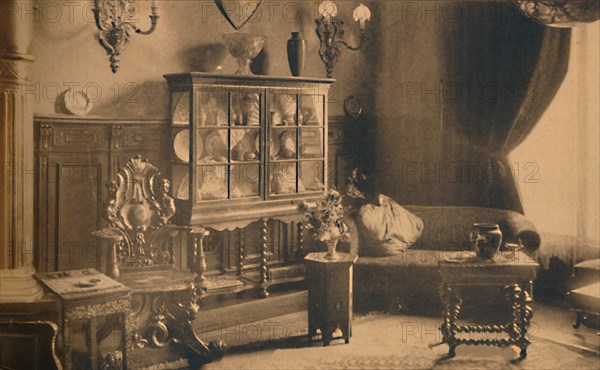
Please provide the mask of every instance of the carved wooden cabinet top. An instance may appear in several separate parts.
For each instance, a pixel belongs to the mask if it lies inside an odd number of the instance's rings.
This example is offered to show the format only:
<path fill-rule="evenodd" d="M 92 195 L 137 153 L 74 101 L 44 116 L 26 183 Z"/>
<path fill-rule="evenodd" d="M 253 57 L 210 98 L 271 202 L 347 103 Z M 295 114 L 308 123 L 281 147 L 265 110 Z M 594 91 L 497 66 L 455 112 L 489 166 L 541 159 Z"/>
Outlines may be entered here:
<path fill-rule="evenodd" d="M 165 75 L 170 89 L 171 173 L 173 184 L 173 195 L 178 203 L 179 213 L 173 221 L 182 225 L 203 225 L 219 230 L 241 228 L 256 220 L 271 218 L 286 221 L 299 220 L 303 215 L 298 209 L 299 201 L 311 201 L 321 198 L 327 189 L 327 97 L 332 79 L 260 76 L 221 75 L 190 72 Z"/>
<path fill-rule="evenodd" d="M 34 120 L 36 125 L 36 150 L 43 151 L 89 152 L 94 151 L 123 150 L 136 150 L 141 151 L 145 149 L 157 150 L 163 145 L 163 141 L 166 119 L 122 119 L 94 117 L 48 116 L 36 116 Z"/>

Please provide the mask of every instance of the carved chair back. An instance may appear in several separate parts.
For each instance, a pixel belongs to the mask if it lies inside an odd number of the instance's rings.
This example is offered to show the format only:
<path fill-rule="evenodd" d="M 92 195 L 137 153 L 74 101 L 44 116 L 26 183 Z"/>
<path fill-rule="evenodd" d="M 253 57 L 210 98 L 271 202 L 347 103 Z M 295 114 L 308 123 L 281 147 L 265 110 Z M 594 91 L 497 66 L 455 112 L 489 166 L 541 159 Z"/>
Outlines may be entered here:
<path fill-rule="evenodd" d="M 175 260 L 175 238 L 178 233 L 178 228 L 170 224 L 170 219 L 175 213 L 175 204 L 173 198 L 169 196 L 170 186 L 170 181 L 165 177 L 146 159 L 139 155 L 130 159 L 118 172 L 116 180 L 109 181 L 106 185 L 108 189 L 108 196 L 103 205 L 104 218 L 108 224 L 108 228 L 97 232 L 97 236 L 107 238 L 107 233 L 112 233 L 112 238 L 115 242 L 112 259 L 109 263 L 115 264 L 112 275 L 117 278 L 120 270 L 128 268 L 153 267 L 173 267 Z"/>

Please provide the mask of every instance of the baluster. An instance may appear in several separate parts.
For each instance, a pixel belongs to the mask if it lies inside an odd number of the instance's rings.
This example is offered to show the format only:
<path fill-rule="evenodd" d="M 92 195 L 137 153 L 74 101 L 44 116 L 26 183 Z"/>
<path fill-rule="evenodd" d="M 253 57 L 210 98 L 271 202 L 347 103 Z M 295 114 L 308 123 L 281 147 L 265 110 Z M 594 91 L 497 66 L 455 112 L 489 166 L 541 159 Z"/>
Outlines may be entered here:
<path fill-rule="evenodd" d="M 203 240 L 209 233 L 207 230 L 201 227 L 194 227 L 191 232 L 193 239 L 193 262 L 192 271 L 198 275 L 195 277 L 194 284 L 197 289 L 197 293 L 201 298 L 205 289 L 205 283 L 206 277 L 203 275 L 206 271 L 206 257 L 203 248 Z"/>
<path fill-rule="evenodd" d="M 457 329 L 458 327 L 458 317 L 461 307 L 462 303 L 462 299 L 457 295 L 457 293 L 448 286 L 449 294 L 451 298 L 452 303 L 451 307 L 452 307 L 450 327 L 450 340 L 452 344 L 449 349 L 449 356 L 455 357 L 455 349 L 458 343 L 458 335 L 459 333 Z"/>
<path fill-rule="evenodd" d="M 520 300 L 522 289 L 516 284 L 509 286 L 507 293 L 510 299 L 511 305 L 511 322 L 508 329 L 511 340 L 518 346 L 521 341 L 521 312 L 522 308 L 521 305 L 521 298 Z"/>
<path fill-rule="evenodd" d="M 527 354 L 527 348 L 530 342 L 526 336 L 530 321 L 533 315 L 533 311 L 530 305 L 532 299 L 529 294 L 528 289 L 522 289 L 521 293 L 519 297 L 521 310 L 520 330 L 519 347 L 521 348 L 520 357 L 522 359 L 526 358 Z"/>
<path fill-rule="evenodd" d="M 244 228 L 240 228 L 238 231 L 238 254 L 237 275 L 242 275 L 243 273 L 245 254 L 245 232 Z"/>
<path fill-rule="evenodd" d="M 297 244 L 298 242 L 297 250 L 297 254 L 298 258 L 302 259 L 304 256 L 303 243 L 304 245 L 304 225 L 303 221 L 299 221 L 297 224 L 297 229 L 298 227 L 297 234 Z"/>
<path fill-rule="evenodd" d="M 264 298 L 268 297 L 269 293 L 267 289 L 268 287 L 268 269 L 267 262 L 268 240 L 268 223 L 267 219 L 261 219 L 261 238 L 260 261 L 260 265 L 259 269 L 260 275 L 260 286 L 261 290 L 259 293 L 259 298 Z"/>

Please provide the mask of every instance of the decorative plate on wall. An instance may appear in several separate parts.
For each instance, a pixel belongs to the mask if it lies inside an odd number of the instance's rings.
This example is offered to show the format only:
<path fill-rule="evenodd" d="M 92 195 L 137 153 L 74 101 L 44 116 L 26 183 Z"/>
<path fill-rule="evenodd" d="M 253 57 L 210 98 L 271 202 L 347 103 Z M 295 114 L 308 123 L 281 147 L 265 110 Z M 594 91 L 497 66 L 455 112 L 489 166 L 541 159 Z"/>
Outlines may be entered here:
<path fill-rule="evenodd" d="M 344 109 L 347 114 L 351 117 L 353 118 L 357 118 L 361 115 L 363 111 L 363 107 L 362 103 L 359 99 L 354 96 L 351 95 L 346 98 L 344 102 Z"/>
<path fill-rule="evenodd" d="M 82 116 L 88 114 L 91 109 L 93 104 L 87 95 L 81 91 L 77 91 L 72 89 L 68 89 L 64 95 L 64 101 L 65 107 L 70 113 L 75 115 Z"/>

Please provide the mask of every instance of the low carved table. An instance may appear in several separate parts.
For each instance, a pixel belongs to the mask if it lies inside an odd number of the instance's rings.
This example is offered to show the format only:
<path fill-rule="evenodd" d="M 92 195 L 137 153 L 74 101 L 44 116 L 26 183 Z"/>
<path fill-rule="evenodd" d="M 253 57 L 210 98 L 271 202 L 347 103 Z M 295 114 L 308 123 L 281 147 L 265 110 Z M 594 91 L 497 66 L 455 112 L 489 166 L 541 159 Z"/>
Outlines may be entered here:
<path fill-rule="evenodd" d="M 324 345 L 329 345 L 330 341 L 334 339 L 333 335 L 338 328 L 342 331 L 342 338 L 348 343 L 351 335 L 352 307 L 352 268 L 358 256 L 337 252 L 338 260 L 325 259 L 325 252 L 310 253 L 304 258 L 307 265 L 308 295 L 308 319 L 309 323 L 308 334 L 309 342 L 317 335 L 317 329 L 320 330 Z"/>
<path fill-rule="evenodd" d="M 64 367 L 68 370 L 73 368 L 71 342 L 73 324 L 78 321 L 86 321 L 86 344 L 89 355 L 89 368 L 97 369 L 104 365 L 114 367 L 116 362 L 121 362 L 117 367 L 126 368 L 127 344 L 130 340 L 126 327 L 126 319 L 129 314 L 131 305 L 131 290 L 120 283 L 93 269 L 78 270 L 43 273 L 35 275 L 49 291 L 55 294 L 60 298 L 62 305 L 62 333 L 63 357 Z M 98 345 L 97 340 L 98 318 L 110 316 L 117 317 L 120 333 L 121 361 L 115 355 L 106 357 L 109 363 L 98 366 Z"/>
<path fill-rule="evenodd" d="M 530 295 L 533 280 L 537 275 L 538 264 L 524 254 L 519 252 L 502 255 L 494 260 L 487 260 L 477 257 L 472 252 L 465 252 L 462 258 L 454 259 L 448 259 L 439 263 L 439 269 L 442 279 L 440 294 L 443 306 L 443 322 L 440 328 L 442 335 L 442 342 L 448 344 L 450 357 L 455 356 L 455 350 L 458 345 L 483 345 L 504 347 L 515 345 L 520 348 L 520 359 L 524 359 L 527 355 L 527 348 L 530 343 L 526 335 L 533 313 L 531 306 L 532 299 Z M 459 325 L 457 322 L 462 303 L 461 293 L 468 292 L 472 294 L 477 294 L 477 287 L 489 286 L 504 289 L 508 303 L 511 308 L 511 317 L 509 322 L 489 325 Z M 493 333 L 497 335 L 504 333 L 508 334 L 508 338 L 497 339 L 484 339 L 462 338 L 461 335 L 470 333 Z"/>

